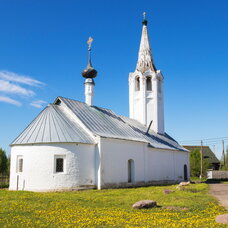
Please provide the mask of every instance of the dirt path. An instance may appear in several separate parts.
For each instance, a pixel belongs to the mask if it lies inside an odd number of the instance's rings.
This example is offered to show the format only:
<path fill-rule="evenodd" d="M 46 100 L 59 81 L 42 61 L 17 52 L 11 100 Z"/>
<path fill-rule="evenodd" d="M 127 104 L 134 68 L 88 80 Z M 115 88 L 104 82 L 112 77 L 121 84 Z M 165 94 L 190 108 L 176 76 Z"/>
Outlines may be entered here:
<path fill-rule="evenodd" d="M 226 208 L 228 211 L 228 184 L 209 184 L 210 189 L 210 193 L 218 199 L 220 204 Z"/>

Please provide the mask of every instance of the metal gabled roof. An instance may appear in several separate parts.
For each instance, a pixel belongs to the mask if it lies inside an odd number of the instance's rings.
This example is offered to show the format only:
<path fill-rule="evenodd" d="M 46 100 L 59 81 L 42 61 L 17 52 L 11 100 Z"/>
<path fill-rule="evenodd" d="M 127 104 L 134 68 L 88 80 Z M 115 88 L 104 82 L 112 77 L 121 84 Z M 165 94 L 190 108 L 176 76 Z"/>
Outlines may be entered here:
<path fill-rule="evenodd" d="M 95 142 L 91 135 L 109 138 L 113 138 L 147 143 L 152 147 L 162 149 L 167 149 L 184 151 L 188 151 L 180 146 L 176 141 L 166 134 L 163 135 L 157 134 L 151 130 L 147 134 L 147 127 L 135 120 L 122 116 L 116 114 L 111 110 L 85 104 L 85 103 L 74 100 L 61 97 L 58 97 L 54 103 L 54 104 L 49 105 L 39 114 L 25 130 L 13 141 L 11 145 L 35 144 L 38 143 L 80 143 L 95 144 Z M 91 131 L 91 134 L 86 133 Z"/>
<path fill-rule="evenodd" d="M 138 133 L 140 134 L 140 136 L 144 138 L 149 144 L 149 146 L 156 148 L 165 149 L 172 149 L 184 151 L 188 151 L 180 145 L 179 145 L 177 141 L 176 141 L 166 133 L 163 135 L 155 133 L 153 130 L 149 130 L 148 134 L 147 132 L 148 128 L 137 121 L 133 119 L 131 119 L 127 117 L 122 116 L 122 117 L 126 122 L 128 124 Z"/>
<path fill-rule="evenodd" d="M 74 143 L 72 142 L 81 143 L 85 143 L 94 144 L 94 141 L 72 118 L 68 116 L 63 107 L 56 105 L 52 104 L 47 106 L 32 122 L 12 143 L 11 145 L 31 144 L 38 143 L 64 143 L 62 142 L 69 143 Z"/>
<path fill-rule="evenodd" d="M 147 132 L 147 127 L 143 125 L 137 121 L 123 116 L 117 115 L 111 110 L 85 104 L 85 103 L 74 100 L 61 97 L 58 97 L 55 102 L 56 104 L 63 102 L 84 125 L 88 129 L 95 135 L 102 136 L 100 137 L 114 138 L 126 140 L 139 141 L 149 143 L 153 147 L 163 149 L 170 149 L 175 150 L 188 151 L 180 146 L 176 141 L 166 134 L 162 135 L 156 133 L 152 131 Z"/>

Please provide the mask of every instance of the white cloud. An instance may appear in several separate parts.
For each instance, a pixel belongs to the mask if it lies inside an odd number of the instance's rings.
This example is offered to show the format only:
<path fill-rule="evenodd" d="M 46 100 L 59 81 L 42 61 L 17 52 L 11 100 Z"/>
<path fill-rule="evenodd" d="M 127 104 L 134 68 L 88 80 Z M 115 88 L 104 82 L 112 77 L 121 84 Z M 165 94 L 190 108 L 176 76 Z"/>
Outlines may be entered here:
<path fill-rule="evenodd" d="M 31 90 L 27 89 L 15 84 L 13 84 L 9 82 L 4 80 L 0 80 L 0 91 L 2 92 L 14 94 L 29 96 L 32 96 L 36 94 Z"/>
<path fill-rule="evenodd" d="M 4 71 L 0 71 L 0 79 L 7 80 L 5 81 L 15 82 L 28 85 L 33 86 L 38 86 L 45 85 L 44 83 L 30 77 L 29 76 L 21 75 L 11 72 L 5 71 Z"/>
<path fill-rule="evenodd" d="M 22 104 L 19 102 L 15 100 L 5 96 L 0 96 L 0 102 L 3 102 L 15 105 L 17 106 L 21 106 Z"/>
<path fill-rule="evenodd" d="M 36 93 L 32 90 L 36 89 L 33 87 L 38 87 L 43 86 L 46 84 L 33 78 L 29 76 L 22 75 L 15 73 L 7 71 L 0 70 L 0 102 L 4 102 L 19 106 L 23 105 L 21 104 L 22 100 L 21 99 L 26 99 L 27 100 L 32 97 L 36 95 Z M 37 108 L 41 108 L 44 103 L 46 103 L 47 102 L 41 100 L 37 100 L 29 104 Z M 4 96 L 10 94 L 16 96 L 20 96 L 20 102 L 11 98 L 7 97 L 9 96 Z"/>
<path fill-rule="evenodd" d="M 37 101 L 33 101 L 33 102 L 29 104 L 32 106 L 38 108 L 42 108 L 43 104 L 46 104 L 48 102 L 41 100 L 35 100 Z"/>

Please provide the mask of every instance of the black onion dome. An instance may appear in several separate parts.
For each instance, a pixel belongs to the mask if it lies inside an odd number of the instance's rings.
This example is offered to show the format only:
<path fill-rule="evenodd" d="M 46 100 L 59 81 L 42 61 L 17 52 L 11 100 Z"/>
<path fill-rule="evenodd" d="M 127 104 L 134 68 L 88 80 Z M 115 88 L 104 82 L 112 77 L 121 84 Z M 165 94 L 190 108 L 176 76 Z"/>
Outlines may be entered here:
<path fill-rule="evenodd" d="M 91 64 L 89 63 L 86 68 L 82 71 L 82 76 L 86 78 L 95 78 L 97 75 L 97 71 L 93 68 Z"/>
<path fill-rule="evenodd" d="M 82 71 L 82 76 L 85 78 L 95 78 L 97 75 L 97 71 L 92 67 L 91 58 L 91 47 L 90 45 L 92 44 L 89 44 L 88 53 L 88 64 L 86 68 Z"/>
<path fill-rule="evenodd" d="M 145 18 L 142 22 L 143 25 L 147 26 L 147 22 L 148 23 L 146 19 Z"/>

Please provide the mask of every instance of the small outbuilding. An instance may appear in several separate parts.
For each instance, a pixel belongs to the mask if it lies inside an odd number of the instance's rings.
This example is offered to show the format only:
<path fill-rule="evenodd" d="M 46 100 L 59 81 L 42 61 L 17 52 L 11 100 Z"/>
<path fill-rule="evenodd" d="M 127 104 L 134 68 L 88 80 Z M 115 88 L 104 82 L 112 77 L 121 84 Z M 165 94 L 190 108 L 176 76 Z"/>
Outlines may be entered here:
<path fill-rule="evenodd" d="M 201 151 L 201 147 L 202 149 L 203 159 L 206 159 L 207 160 L 209 165 L 208 168 L 208 169 L 213 170 L 219 170 L 220 166 L 220 162 L 216 156 L 210 148 L 209 146 L 196 146 L 192 145 L 194 146 L 183 146 L 183 147 L 191 152 L 194 150 L 196 150 Z"/>

